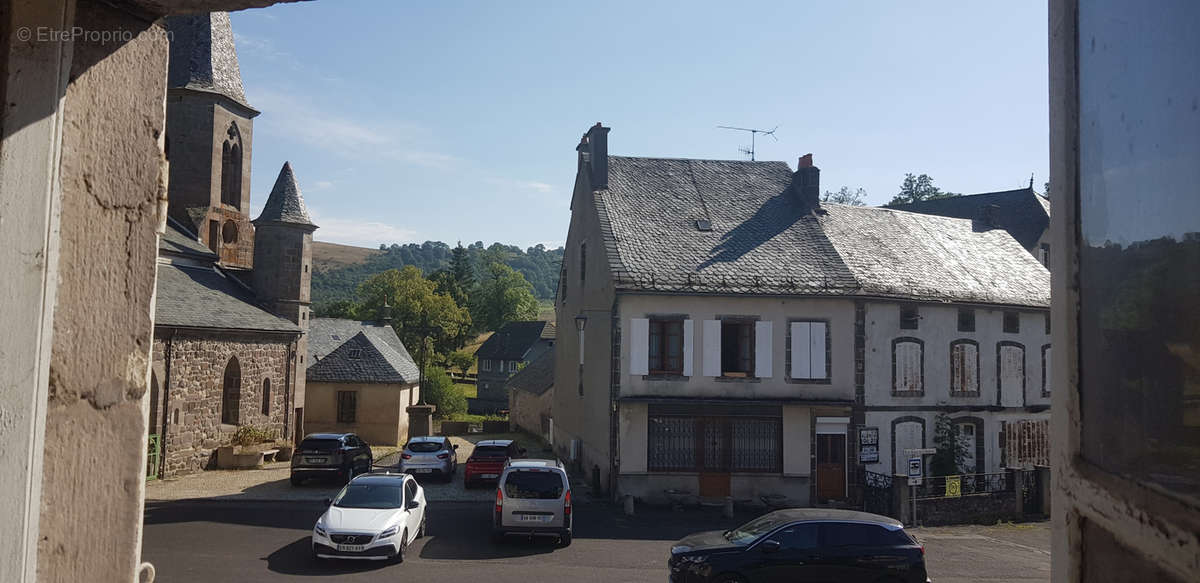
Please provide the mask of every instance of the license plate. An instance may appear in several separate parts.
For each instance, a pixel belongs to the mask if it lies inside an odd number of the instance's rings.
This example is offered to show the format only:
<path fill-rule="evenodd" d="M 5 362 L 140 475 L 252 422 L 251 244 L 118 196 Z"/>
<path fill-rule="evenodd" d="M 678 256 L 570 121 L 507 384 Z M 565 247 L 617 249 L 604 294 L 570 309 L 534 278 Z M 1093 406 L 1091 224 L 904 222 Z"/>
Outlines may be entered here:
<path fill-rule="evenodd" d="M 548 522 L 551 517 L 547 515 L 530 515 L 520 515 L 520 520 L 527 522 Z"/>
<path fill-rule="evenodd" d="M 310 464 L 324 464 L 328 462 L 328 457 L 305 457 L 305 463 Z"/>
<path fill-rule="evenodd" d="M 485 479 L 491 479 L 498 478 L 498 474 L 482 474 L 481 473 L 480 478 Z"/>
<path fill-rule="evenodd" d="M 366 545 L 357 545 L 337 544 L 337 550 L 343 552 L 361 552 L 366 549 Z"/>
<path fill-rule="evenodd" d="M 430 468 L 416 468 L 412 470 L 415 473 L 423 473 L 421 474 L 431 473 L 433 470 Z"/>

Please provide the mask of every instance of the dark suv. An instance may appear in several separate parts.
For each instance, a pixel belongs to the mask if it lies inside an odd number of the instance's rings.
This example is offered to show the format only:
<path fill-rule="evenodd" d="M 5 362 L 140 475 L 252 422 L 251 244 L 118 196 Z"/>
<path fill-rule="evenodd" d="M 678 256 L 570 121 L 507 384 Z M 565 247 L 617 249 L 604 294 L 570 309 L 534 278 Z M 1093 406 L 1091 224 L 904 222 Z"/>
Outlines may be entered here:
<path fill-rule="evenodd" d="M 353 433 L 314 433 L 305 437 L 296 448 L 291 459 L 291 484 L 300 485 L 305 478 L 322 477 L 348 482 L 355 475 L 370 472 L 373 458 L 370 446 Z"/>
<path fill-rule="evenodd" d="M 790 509 L 772 512 L 731 530 L 698 533 L 678 541 L 672 548 L 668 563 L 671 583 L 773 583 L 789 581 L 807 581 L 928 583 L 924 560 L 924 547 L 903 530 L 901 523 L 888 517 L 853 511 L 825 509 Z"/>

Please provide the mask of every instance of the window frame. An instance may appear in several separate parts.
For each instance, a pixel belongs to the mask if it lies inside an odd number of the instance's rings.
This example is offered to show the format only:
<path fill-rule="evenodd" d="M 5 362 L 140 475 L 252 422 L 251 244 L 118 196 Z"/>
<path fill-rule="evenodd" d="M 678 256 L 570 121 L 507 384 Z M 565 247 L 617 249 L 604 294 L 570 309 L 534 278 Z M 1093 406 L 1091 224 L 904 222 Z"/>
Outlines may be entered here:
<path fill-rule="evenodd" d="M 269 417 L 271 413 L 271 385 L 270 378 L 266 377 L 263 381 L 262 386 L 262 402 L 261 411 L 262 415 Z"/>
<path fill-rule="evenodd" d="M 721 375 L 716 378 L 727 379 L 757 379 L 755 372 L 756 350 L 756 324 L 760 321 L 758 317 L 738 316 L 721 316 L 716 319 L 721 323 L 720 360 Z M 740 329 L 738 333 L 738 344 L 740 348 L 743 342 L 747 342 L 746 346 L 737 351 L 743 354 L 736 357 L 746 370 L 726 370 L 726 326 L 736 326 Z"/>
<path fill-rule="evenodd" d="M 785 338 L 785 372 L 784 379 L 786 383 L 801 384 L 832 384 L 832 325 L 830 319 L 814 318 L 790 318 L 786 321 Z M 823 348 L 825 376 L 821 377 L 798 378 L 794 376 L 793 364 L 793 343 L 797 340 L 793 338 L 792 327 L 793 323 L 823 324 L 825 328 L 824 349 Z"/>
<path fill-rule="evenodd" d="M 957 327 L 957 332 L 977 332 L 977 323 L 976 310 L 972 308 L 958 308 Z M 969 316 L 969 326 L 964 326 L 964 316 Z"/>
<path fill-rule="evenodd" d="M 899 307 L 899 329 L 904 330 L 919 330 L 920 319 L 921 319 L 919 307 L 917 304 L 901 304 Z M 905 313 L 911 311 L 911 316 Z M 906 325 L 906 321 L 911 323 L 911 325 Z"/>
<path fill-rule="evenodd" d="M 357 390 L 335 391 L 335 412 L 337 423 L 357 423 Z M 350 404 L 348 410 L 346 407 L 347 396 Z"/>
<path fill-rule="evenodd" d="M 714 416 L 652 413 L 647 416 L 647 471 L 655 473 L 687 474 L 710 473 L 749 474 L 783 474 L 783 428 L 782 417 L 767 415 L 738 415 Z M 774 455 L 769 467 L 763 468 L 736 467 L 738 460 L 735 448 L 734 421 L 748 421 L 769 424 L 769 431 L 773 431 Z M 651 427 L 662 419 L 687 419 L 692 421 L 691 441 L 693 465 L 688 467 L 657 464 L 656 450 L 661 451 L 663 446 L 656 440 L 659 436 Z M 708 456 L 706 432 L 712 426 L 720 433 L 720 450 L 713 456 Z M 705 458 L 717 457 L 716 465 L 710 465 Z"/>
<path fill-rule="evenodd" d="M 924 365 L 925 359 L 924 340 L 916 337 L 903 336 L 892 339 L 891 344 L 892 376 L 891 391 L 892 396 L 907 397 L 921 397 L 925 395 L 926 379 L 925 367 Z M 920 359 L 919 365 L 920 377 L 920 390 L 897 390 L 898 372 L 898 366 L 897 351 L 898 345 L 903 343 L 910 343 L 915 344 L 919 347 Z"/>
<path fill-rule="evenodd" d="M 1002 332 L 1006 334 L 1020 334 L 1020 312 L 1012 310 L 1006 310 L 1002 312 Z M 1014 325 L 1010 328 L 1010 318 Z"/>
<path fill-rule="evenodd" d="M 484 372 L 491 372 L 492 368 L 492 359 L 488 359 L 480 359 L 480 364 L 479 368 Z"/>
<path fill-rule="evenodd" d="M 949 393 L 951 397 L 979 397 L 981 394 L 981 357 L 980 353 L 981 349 L 979 344 L 976 340 L 964 338 L 960 338 L 950 342 L 949 349 L 949 372 L 950 376 Z M 975 348 L 974 371 L 975 369 L 975 391 L 970 391 L 956 390 L 956 377 L 954 371 L 955 348 L 961 345 L 973 345 Z"/>
<path fill-rule="evenodd" d="M 649 344 L 647 351 L 647 370 L 649 376 L 682 376 L 684 369 L 684 316 L 648 316 L 647 340 Z M 666 363 L 670 360 L 669 351 L 669 336 L 666 332 L 668 326 L 677 328 L 678 338 L 677 368 L 670 368 Z M 657 337 L 658 349 L 658 367 L 655 366 L 656 357 L 653 350 Z"/>

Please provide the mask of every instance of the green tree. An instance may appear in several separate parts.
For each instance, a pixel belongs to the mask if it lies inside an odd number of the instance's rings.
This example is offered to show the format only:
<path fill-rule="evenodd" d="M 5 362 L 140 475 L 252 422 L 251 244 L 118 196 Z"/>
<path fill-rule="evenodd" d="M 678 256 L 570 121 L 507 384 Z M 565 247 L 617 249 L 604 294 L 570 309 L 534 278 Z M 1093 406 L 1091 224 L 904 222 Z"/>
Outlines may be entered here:
<path fill-rule="evenodd" d="M 827 191 L 822 195 L 821 201 L 854 206 L 865 206 L 865 201 L 867 194 L 865 190 L 861 188 L 857 188 L 852 190 L 847 186 L 842 186 L 837 192 Z"/>
<path fill-rule="evenodd" d="M 449 271 L 457 285 L 468 294 L 475 288 L 474 269 L 469 251 L 459 241 L 451 253 Z"/>
<path fill-rule="evenodd" d="M 446 359 L 447 367 L 453 369 L 458 369 L 464 377 L 476 360 L 472 354 L 462 350 L 456 350 L 448 355 Z"/>
<path fill-rule="evenodd" d="M 482 330 L 498 330 L 508 322 L 534 319 L 538 312 L 538 304 L 532 292 L 533 288 L 521 273 L 502 263 L 492 262 L 489 267 L 488 277 L 481 282 L 478 290 L 471 298 L 471 309 L 473 319 Z"/>
<path fill-rule="evenodd" d="M 911 173 L 906 173 L 899 192 L 887 205 L 905 204 L 930 200 L 961 196 L 957 193 L 946 192 L 933 185 L 933 180 L 928 174 L 921 174 L 917 176 Z"/>
<path fill-rule="evenodd" d="M 471 325 L 471 317 L 467 309 L 457 305 L 449 295 L 436 292 L 436 285 L 422 276 L 420 270 L 413 266 L 405 266 L 402 270 L 391 269 L 370 277 L 359 286 L 359 295 L 363 303 L 359 314 L 370 314 L 376 318 L 385 300 L 392 306 L 392 324 L 398 335 L 414 357 L 419 358 L 422 343 L 428 339 L 427 349 L 433 352 L 427 362 L 438 359 L 436 354 L 447 354 L 461 346 L 461 342 Z"/>
<path fill-rule="evenodd" d="M 930 465 L 930 475 L 935 476 L 957 475 L 961 472 L 966 456 L 966 444 L 961 440 L 949 416 L 942 412 L 935 417 L 934 444 L 936 451 Z"/>
<path fill-rule="evenodd" d="M 460 388 L 455 385 L 443 368 L 430 366 L 425 369 L 422 391 L 426 403 L 436 406 L 435 414 L 443 418 L 458 414 L 465 413 L 467 408 L 467 400 Z"/>
<path fill-rule="evenodd" d="M 341 299 L 343 300 L 336 300 L 315 306 L 313 313 L 313 317 L 341 318 L 348 319 L 359 319 L 359 314 L 360 306 L 352 300 Z"/>

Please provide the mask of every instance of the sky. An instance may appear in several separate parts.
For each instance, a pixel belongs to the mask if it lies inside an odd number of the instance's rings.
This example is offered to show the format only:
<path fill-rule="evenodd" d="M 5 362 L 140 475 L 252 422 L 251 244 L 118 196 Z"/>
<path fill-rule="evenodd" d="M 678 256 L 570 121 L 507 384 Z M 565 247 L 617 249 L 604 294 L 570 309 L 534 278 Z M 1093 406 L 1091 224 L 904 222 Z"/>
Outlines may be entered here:
<path fill-rule="evenodd" d="M 779 130 L 757 140 L 757 160 L 785 160 L 793 169 L 799 156 L 813 152 L 824 189 L 865 188 L 869 205 L 886 204 L 908 172 L 930 174 L 939 188 L 964 194 L 1027 187 L 1031 175 L 1039 192 L 1048 175 L 1047 15 L 1045 2 L 795 2 L 468 1 L 320 0 L 235 12 L 232 19 L 244 86 L 250 104 L 263 113 L 253 121 L 252 208 L 256 216 L 285 160 L 291 161 L 315 223 L 317 240 L 364 246 L 432 240 L 558 246 L 566 239 L 579 138 L 597 120 L 610 128 L 609 154 L 739 160 L 750 136 L 717 125 Z"/>

